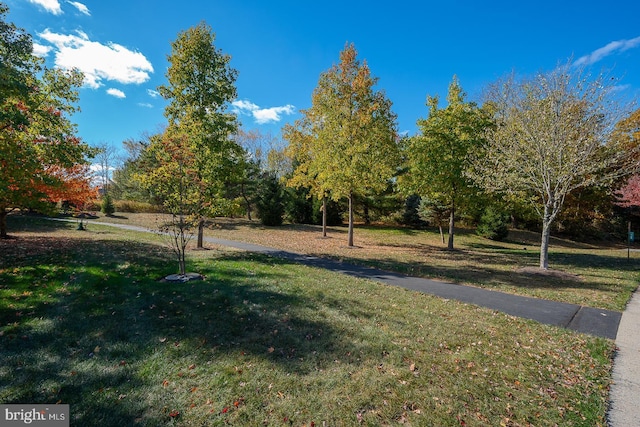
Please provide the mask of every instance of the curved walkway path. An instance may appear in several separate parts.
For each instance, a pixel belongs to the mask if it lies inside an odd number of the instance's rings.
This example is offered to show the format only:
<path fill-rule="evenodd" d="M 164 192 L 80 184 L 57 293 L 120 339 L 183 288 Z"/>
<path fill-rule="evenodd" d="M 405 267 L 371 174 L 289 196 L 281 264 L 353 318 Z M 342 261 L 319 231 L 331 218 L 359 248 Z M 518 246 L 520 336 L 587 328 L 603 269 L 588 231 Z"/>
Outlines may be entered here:
<path fill-rule="evenodd" d="M 610 396 L 609 426 L 614 427 L 640 426 L 640 406 L 636 400 L 640 394 L 640 295 L 636 292 L 624 313 L 516 295 L 490 290 L 421 278 L 407 276 L 400 274 L 319 257 L 314 257 L 253 244 L 209 237 L 204 238 L 209 243 L 259 253 L 314 267 L 326 269 L 343 274 L 372 280 L 449 299 L 456 300 L 500 311 L 515 316 L 534 320 L 544 324 L 553 325 L 596 336 L 615 340 L 618 350 L 614 360 L 613 379 Z M 152 231 L 142 227 L 101 222 L 97 224 L 145 232 Z"/>

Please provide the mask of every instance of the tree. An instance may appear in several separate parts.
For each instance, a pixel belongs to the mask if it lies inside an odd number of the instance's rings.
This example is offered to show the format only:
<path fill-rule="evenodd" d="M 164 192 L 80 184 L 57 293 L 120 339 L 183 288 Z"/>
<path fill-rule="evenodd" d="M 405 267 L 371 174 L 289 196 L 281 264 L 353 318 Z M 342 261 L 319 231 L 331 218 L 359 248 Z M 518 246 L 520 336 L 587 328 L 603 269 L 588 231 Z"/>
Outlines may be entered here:
<path fill-rule="evenodd" d="M 635 207 L 640 206 L 640 175 L 632 175 L 628 180 L 617 193 L 617 199 L 616 204 L 622 207 Z"/>
<path fill-rule="evenodd" d="M 115 206 L 112 199 L 110 194 L 108 192 L 103 195 L 103 197 L 101 205 L 101 212 L 108 216 L 112 216 L 115 212 Z"/>
<path fill-rule="evenodd" d="M 401 185 L 409 195 L 415 193 L 428 200 L 431 206 L 445 207 L 449 225 L 448 249 L 454 249 L 454 231 L 457 208 L 470 203 L 479 191 L 465 174 L 470 165 L 470 154 L 474 148 L 482 144 L 485 131 L 492 123 L 488 114 L 473 103 L 464 101 L 465 95 L 455 75 L 449 87 L 447 99 L 448 105 L 444 108 L 439 108 L 439 97 L 427 96 L 427 104 L 430 113 L 426 119 L 418 119 L 418 124 L 421 134 L 407 139 L 406 152 L 408 171 L 401 179 Z"/>
<path fill-rule="evenodd" d="M 156 167 L 138 176 L 143 185 L 155 193 L 163 202 L 164 209 L 171 215 L 170 223 L 160 225 L 160 231 L 171 237 L 171 246 L 177 258 L 180 275 L 186 275 L 186 248 L 200 219 L 201 208 L 199 198 L 199 194 L 203 191 L 201 187 L 207 184 L 199 179 L 199 171 L 193 166 L 193 159 L 196 154 L 187 135 L 177 136 L 165 133 L 151 139 L 151 144 L 148 149 L 150 154 L 154 157 Z"/>
<path fill-rule="evenodd" d="M 157 165 L 156 159 L 150 148 L 152 141 L 161 137 L 161 136 L 145 133 L 140 138 L 123 140 L 122 144 L 125 153 L 118 167 L 113 171 L 111 183 L 109 191 L 114 199 L 134 201 L 152 204 L 158 206 L 162 206 L 162 200 L 152 194 L 149 187 L 144 184 L 139 178 L 147 172 L 153 170 Z"/>
<path fill-rule="evenodd" d="M 539 268 L 548 270 L 548 254 L 551 226 L 561 210 L 568 194 L 578 188 L 599 184 L 604 185 L 617 176 L 631 172 L 632 168 L 628 154 L 621 149 L 620 144 L 610 144 L 610 136 L 623 108 L 611 97 L 614 82 L 602 75 L 591 77 L 567 63 L 547 73 L 539 73 L 532 77 L 519 79 L 511 76 L 492 85 L 488 90 L 487 101 L 495 113 L 496 127 L 488 131 L 487 144 L 477 155 L 471 175 L 477 183 L 490 192 L 512 195 L 531 202 L 542 222 L 541 245 Z"/>
<path fill-rule="evenodd" d="M 617 123 L 616 124 L 611 137 L 611 141 L 610 145 L 614 145 L 628 154 L 628 157 L 624 160 L 634 162 L 640 162 L 640 151 L 638 147 L 640 144 L 640 109 L 636 109 Z"/>
<path fill-rule="evenodd" d="M 638 147 L 640 144 L 640 109 L 636 109 L 627 117 L 617 123 L 612 136 L 614 143 L 626 150 L 635 161 L 640 162 L 640 154 Z M 640 206 L 640 175 L 635 175 L 627 177 L 623 180 L 617 193 L 617 204 L 622 207 Z"/>
<path fill-rule="evenodd" d="M 23 30 L 6 21 L 7 7 L 0 2 L 0 151 L 2 155 L 0 162 L 0 238 L 7 238 L 6 217 L 12 210 L 25 208 L 46 212 L 51 212 L 53 202 L 72 199 L 78 202 L 91 194 L 86 173 L 86 158 L 94 154 L 92 149 L 75 136 L 75 126 L 68 117 L 77 111 L 78 89 L 82 84 L 83 76 L 78 70 L 66 71 L 44 68 L 42 60 L 32 55 L 33 47 L 31 37 Z"/>
<path fill-rule="evenodd" d="M 257 130 L 245 131 L 239 128 L 233 139 L 244 149 L 246 154 L 244 160 L 239 166 L 235 181 L 231 182 L 227 190 L 232 196 L 239 197 L 243 200 L 248 221 L 252 219 L 252 215 L 258 195 L 258 185 L 260 178 L 261 172 L 267 170 L 267 151 L 273 146 L 275 139 L 269 134 L 264 134 Z"/>
<path fill-rule="evenodd" d="M 322 185 L 319 175 L 314 170 L 317 166 L 314 161 L 316 155 L 314 152 L 317 148 L 313 145 L 318 143 L 317 138 L 314 134 L 311 119 L 314 112 L 311 110 L 303 111 L 303 117 L 299 119 L 292 125 L 287 124 L 283 128 L 283 138 L 289 141 L 289 145 L 285 148 L 284 153 L 286 157 L 290 159 L 293 166 L 293 171 L 285 179 L 288 187 L 300 189 L 308 189 L 307 196 L 311 198 L 316 198 L 322 201 L 322 221 L 321 219 L 323 237 L 327 237 L 327 200 L 329 193 Z"/>
<path fill-rule="evenodd" d="M 418 213 L 421 219 L 438 227 L 441 239 L 443 245 L 445 242 L 445 238 L 443 228 L 448 221 L 450 214 L 450 210 L 449 206 L 442 205 L 440 201 L 436 199 L 429 199 L 425 197 L 420 200 L 420 204 L 418 208 Z"/>
<path fill-rule="evenodd" d="M 102 184 L 102 188 L 103 194 L 107 194 L 112 180 L 112 173 L 116 166 L 117 149 L 113 145 L 106 143 L 102 143 L 97 147 L 98 151 L 95 157 L 98 163 L 99 170 L 97 172 L 99 178 Z"/>
<path fill-rule="evenodd" d="M 410 227 L 417 228 L 421 228 L 426 226 L 427 222 L 421 218 L 419 213 L 419 209 L 421 202 L 421 197 L 416 194 L 412 194 L 405 199 L 404 208 L 400 222 L 402 224 Z"/>
<path fill-rule="evenodd" d="M 259 187 L 259 195 L 257 204 L 258 214 L 263 225 L 270 226 L 278 226 L 282 225 L 284 212 L 285 210 L 283 196 L 283 190 L 279 181 L 273 173 L 265 173 L 260 182 Z"/>
<path fill-rule="evenodd" d="M 312 96 L 312 107 L 301 112 L 304 117 L 295 122 L 293 126 L 285 127 L 282 134 L 292 147 L 289 151 L 298 162 L 290 185 L 311 186 L 312 194 L 319 198 L 330 197 L 335 200 L 347 198 L 349 202 L 348 246 L 353 247 L 353 228 L 354 224 L 353 203 L 356 195 L 363 195 L 370 191 L 383 191 L 397 171 L 399 163 L 399 151 L 397 143 L 396 115 L 391 110 L 392 105 L 383 92 L 373 90 L 378 79 L 372 76 L 366 62 L 360 63 L 357 58 L 357 52 L 353 44 L 347 44 L 340 54 L 340 62 L 321 74 Z"/>
<path fill-rule="evenodd" d="M 495 204 L 489 204 L 485 209 L 481 216 L 479 223 L 476 230 L 477 234 L 488 239 L 498 241 L 503 241 L 508 235 L 508 231 L 509 217 L 500 207 Z"/>
<path fill-rule="evenodd" d="M 197 247 L 202 249 L 205 218 L 225 213 L 231 204 L 224 198 L 225 183 L 229 181 L 233 173 L 237 172 L 236 167 L 244 158 L 244 152 L 232 138 L 237 129 L 236 116 L 228 111 L 230 104 L 237 96 L 235 85 L 237 72 L 229 66 L 230 56 L 215 48 L 215 35 L 207 24 L 203 22 L 198 25 L 180 33 L 172 45 L 172 52 L 168 57 L 169 67 L 166 73 L 168 84 L 158 87 L 159 93 L 170 102 L 165 109 L 168 125 L 163 140 L 179 140 L 188 145 L 193 156 L 185 160 L 185 167 L 193 173 L 193 185 L 188 193 L 193 199 L 190 203 L 191 214 L 198 216 L 198 228 Z"/>

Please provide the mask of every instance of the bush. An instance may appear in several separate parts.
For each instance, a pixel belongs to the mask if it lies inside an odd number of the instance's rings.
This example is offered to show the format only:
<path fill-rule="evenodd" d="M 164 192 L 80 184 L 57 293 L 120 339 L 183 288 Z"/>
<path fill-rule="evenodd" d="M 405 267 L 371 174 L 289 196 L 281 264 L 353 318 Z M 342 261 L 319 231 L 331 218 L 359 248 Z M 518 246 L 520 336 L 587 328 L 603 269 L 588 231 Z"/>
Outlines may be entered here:
<path fill-rule="evenodd" d="M 101 212 L 108 216 L 112 215 L 115 211 L 115 206 L 112 199 L 111 200 L 111 196 L 107 193 L 103 197 L 101 205 Z"/>
<path fill-rule="evenodd" d="M 497 208 L 489 205 L 485 210 L 480 219 L 476 232 L 480 236 L 487 238 L 491 240 L 500 241 L 504 240 L 508 234 L 509 216 Z"/>

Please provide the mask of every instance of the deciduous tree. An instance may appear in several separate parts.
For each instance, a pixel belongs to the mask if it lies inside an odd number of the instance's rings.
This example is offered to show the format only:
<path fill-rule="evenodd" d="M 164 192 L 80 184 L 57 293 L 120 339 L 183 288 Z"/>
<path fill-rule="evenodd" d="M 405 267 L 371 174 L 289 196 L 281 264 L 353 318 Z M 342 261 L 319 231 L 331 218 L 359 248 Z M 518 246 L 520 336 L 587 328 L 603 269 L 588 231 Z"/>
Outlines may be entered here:
<path fill-rule="evenodd" d="M 83 192 L 88 189 L 88 176 L 83 176 L 87 156 L 94 155 L 93 150 L 75 136 L 75 126 L 68 118 L 77 110 L 78 90 L 83 80 L 82 74 L 76 70 L 66 71 L 44 68 L 42 60 L 32 55 L 33 45 L 29 34 L 6 21 L 7 7 L 0 2 L 0 154 L 0 237 L 7 237 L 6 216 L 11 210 L 23 208 L 50 211 L 54 201 L 81 198 Z"/>
<path fill-rule="evenodd" d="M 636 110 L 616 124 L 612 137 L 612 143 L 620 147 L 624 150 L 628 152 L 630 157 L 636 162 L 640 162 L 640 150 L 637 149 L 640 144 L 640 108 Z M 635 175 L 628 177 L 621 183 L 621 187 L 617 193 L 617 204 L 623 207 L 640 206 L 640 175 Z"/>
<path fill-rule="evenodd" d="M 181 33 L 172 44 L 172 51 L 168 57 L 169 65 L 166 75 L 168 83 L 158 88 L 161 95 L 170 102 L 164 111 L 169 123 L 163 140 L 180 140 L 189 146 L 193 156 L 185 161 L 193 174 L 193 187 L 189 193 L 191 199 L 191 214 L 198 216 L 198 230 L 197 247 L 202 248 L 205 218 L 225 213 L 229 203 L 224 198 L 225 184 L 236 170 L 235 166 L 244 160 L 244 152 L 232 137 L 236 132 L 237 127 L 236 116 L 229 111 L 230 103 L 237 97 L 235 85 L 237 73 L 230 65 L 230 56 L 215 47 L 215 35 L 207 24 L 203 22 Z"/>
<path fill-rule="evenodd" d="M 201 218 L 202 207 L 200 203 L 200 194 L 204 191 L 205 181 L 201 180 L 199 172 L 193 163 L 193 159 L 196 155 L 188 136 L 170 135 L 166 133 L 152 138 L 151 144 L 148 148 L 149 155 L 154 158 L 155 167 L 137 176 L 143 185 L 157 195 L 163 202 L 163 206 L 171 216 L 171 222 L 160 224 L 160 230 L 171 238 L 171 246 L 177 258 L 179 269 L 179 274 L 186 275 L 186 249 Z"/>
<path fill-rule="evenodd" d="M 293 150 L 297 161 L 293 179 L 303 185 L 312 184 L 312 193 L 320 198 L 328 196 L 335 200 L 347 198 L 349 202 L 349 217 L 348 246 L 354 246 L 353 235 L 354 216 L 353 211 L 354 196 L 372 191 L 382 191 L 397 171 L 400 159 L 397 138 L 396 114 L 391 111 L 392 103 L 383 92 L 374 90 L 378 79 L 372 76 L 367 63 L 357 60 L 357 52 L 353 44 L 347 44 L 340 54 L 340 62 L 321 74 L 317 86 L 312 95 L 312 107 L 301 112 L 304 117 L 284 132 L 285 138 L 295 146 Z"/>
<path fill-rule="evenodd" d="M 618 144 L 609 144 L 611 134 L 624 109 L 612 97 L 613 81 L 603 75 L 589 76 L 567 63 L 547 73 L 539 73 L 530 78 L 518 78 L 511 76 L 494 84 L 489 88 L 487 101 L 495 111 L 496 127 L 489 132 L 487 144 L 475 159 L 473 177 L 487 191 L 519 196 L 533 204 L 542 222 L 541 245 L 539 265 L 541 269 L 548 269 L 548 255 L 551 226 L 562 208 L 567 195 L 575 189 L 597 184 L 604 184 L 614 177 L 631 172 L 631 164 L 624 159 L 629 155 L 621 150 Z"/>
<path fill-rule="evenodd" d="M 427 104 L 429 112 L 428 118 L 417 120 L 421 134 L 408 138 L 405 152 L 407 161 L 408 170 L 401 180 L 401 185 L 408 194 L 416 193 L 436 206 L 446 207 L 449 226 L 448 249 L 454 249 L 454 230 L 456 213 L 458 208 L 470 202 L 479 190 L 465 174 L 470 166 L 470 154 L 474 148 L 482 145 L 485 131 L 493 124 L 489 115 L 472 102 L 464 102 L 465 95 L 455 75 L 449 87 L 446 107 L 440 108 L 438 96 L 427 96 Z"/>
<path fill-rule="evenodd" d="M 640 206 L 640 175 L 632 175 L 626 183 L 617 193 L 617 204 L 622 207 Z"/>

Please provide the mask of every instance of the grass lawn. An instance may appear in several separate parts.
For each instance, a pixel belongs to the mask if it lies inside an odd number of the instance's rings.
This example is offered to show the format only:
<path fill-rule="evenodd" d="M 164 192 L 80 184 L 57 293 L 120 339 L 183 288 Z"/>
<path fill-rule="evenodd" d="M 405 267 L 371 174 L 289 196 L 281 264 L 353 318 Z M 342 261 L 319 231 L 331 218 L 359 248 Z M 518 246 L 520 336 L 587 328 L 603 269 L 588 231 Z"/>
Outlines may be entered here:
<path fill-rule="evenodd" d="M 475 235 L 474 230 L 460 229 L 455 240 L 456 250 L 449 252 L 441 242 L 439 234 L 434 230 L 419 231 L 410 229 L 383 227 L 355 227 L 355 249 L 347 247 L 346 227 L 329 227 L 328 238 L 321 238 L 321 228 L 317 226 L 287 224 L 281 227 L 263 227 L 258 222 L 239 219 L 218 219 L 215 226 L 207 230 L 208 236 L 254 243 L 310 255 L 328 257 L 416 276 L 438 279 L 512 293 L 606 309 L 622 311 L 639 283 L 640 252 L 632 251 L 628 260 L 625 245 L 608 243 L 588 244 L 556 238 L 551 239 L 549 274 L 542 274 L 537 267 L 539 263 L 539 234 L 525 231 L 511 231 L 507 242 L 495 242 Z M 139 225 L 152 228 L 162 220 L 157 214 L 123 214 L 116 218 L 101 217 L 97 220 Z"/>
<path fill-rule="evenodd" d="M 204 280 L 185 283 L 167 283 L 157 280 L 177 270 L 170 253 L 157 236 L 92 224 L 87 231 L 76 231 L 74 224 L 11 217 L 9 232 L 18 238 L 0 242 L 0 403 L 70 403 L 73 426 L 177 425 L 294 426 L 410 425 L 419 426 L 604 426 L 614 342 L 519 319 L 489 310 L 253 254 L 217 249 L 190 253 L 189 269 L 206 275 Z"/>

